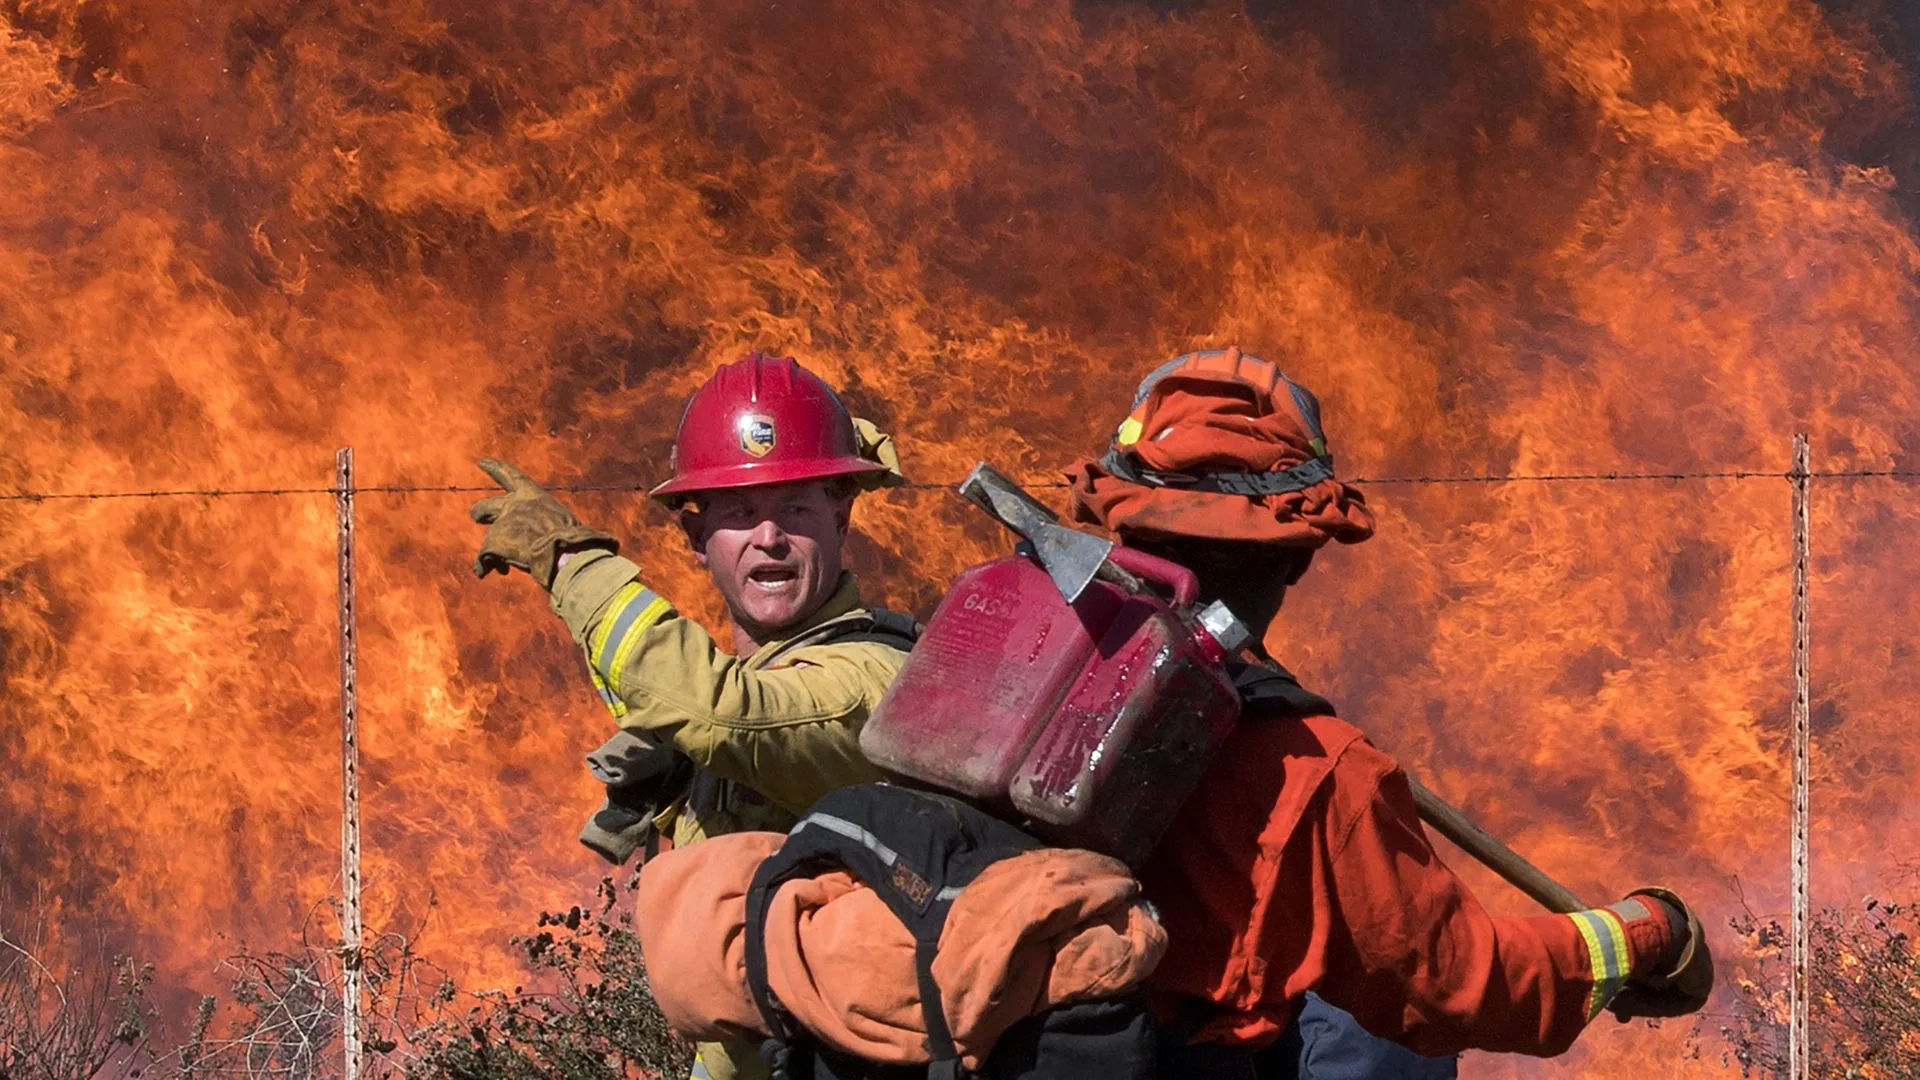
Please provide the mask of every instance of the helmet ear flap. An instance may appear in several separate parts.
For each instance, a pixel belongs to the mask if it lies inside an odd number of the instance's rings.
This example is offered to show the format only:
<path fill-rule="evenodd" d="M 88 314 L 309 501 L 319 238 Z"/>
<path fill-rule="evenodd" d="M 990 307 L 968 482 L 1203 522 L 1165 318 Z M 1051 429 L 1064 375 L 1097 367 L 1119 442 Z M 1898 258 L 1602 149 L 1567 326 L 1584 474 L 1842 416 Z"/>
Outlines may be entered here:
<path fill-rule="evenodd" d="M 709 532 L 707 523 L 703 515 L 704 507 L 697 497 L 681 497 L 674 506 L 672 515 L 697 563 L 704 568 L 707 564 L 705 551 Z"/>

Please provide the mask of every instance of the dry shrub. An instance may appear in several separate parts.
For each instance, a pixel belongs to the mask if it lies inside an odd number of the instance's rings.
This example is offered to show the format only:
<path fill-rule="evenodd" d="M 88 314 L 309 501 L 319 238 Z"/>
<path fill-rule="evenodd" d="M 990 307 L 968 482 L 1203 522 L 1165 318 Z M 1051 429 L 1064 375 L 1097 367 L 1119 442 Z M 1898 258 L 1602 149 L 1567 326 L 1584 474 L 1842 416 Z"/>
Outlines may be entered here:
<path fill-rule="evenodd" d="M 1912 900 L 1897 902 L 1866 896 L 1856 908 L 1824 908 L 1814 913 L 1809 928 L 1811 949 L 1809 1011 L 1810 1076 L 1816 1080 L 1890 1080 L 1920 1076 L 1920 955 L 1914 944 L 1920 925 Z M 1720 1031 L 1726 1042 L 1725 1061 L 1739 1066 L 1744 1077 L 1788 1077 L 1788 986 L 1791 932 L 1777 920 L 1758 918 L 1749 913 L 1731 921 L 1745 945 L 1745 959 L 1725 974 L 1734 984 L 1736 1007 Z M 1905 871 L 1892 882 L 1896 895 L 1920 896 L 1920 875 Z"/>
<path fill-rule="evenodd" d="M 46 966 L 40 936 L 19 940 L 0 934 L 0 1080 L 103 1080 L 108 1077 L 184 1080 L 317 1080 L 342 1073 L 341 1022 L 344 965 L 357 962 L 364 986 L 361 1045 L 365 1080 L 678 1080 L 691 1068 L 692 1048 L 671 1033 L 652 998 L 629 914 L 614 911 L 631 887 L 603 879 L 591 903 L 539 916 L 535 932 L 512 940 L 529 964 L 528 986 L 464 993 L 418 952 L 418 935 L 375 934 L 351 957 L 316 927 L 332 921 L 312 917 L 299 941 L 285 951 L 244 951 L 222 963 L 230 982 L 225 995 L 202 997 L 187 1029 L 171 1040 L 157 1038 L 150 969 L 100 949 L 77 960 L 65 975 Z"/>

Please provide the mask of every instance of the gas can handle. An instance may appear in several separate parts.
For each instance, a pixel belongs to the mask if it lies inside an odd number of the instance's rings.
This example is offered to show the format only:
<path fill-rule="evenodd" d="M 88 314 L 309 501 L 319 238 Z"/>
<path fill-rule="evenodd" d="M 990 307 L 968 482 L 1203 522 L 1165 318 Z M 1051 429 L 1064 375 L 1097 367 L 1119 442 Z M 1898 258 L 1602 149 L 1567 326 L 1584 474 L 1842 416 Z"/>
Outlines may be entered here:
<path fill-rule="evenodd" d="M 1190 606 L 1197 597 L 1197 578 L 1191 570 L 1174 562 L 1128 547 L 1117 545 L 1108 552 L 1107 561 L 1128 572 L 1172 590 L 1174 606 L 1184 608 Z"/>

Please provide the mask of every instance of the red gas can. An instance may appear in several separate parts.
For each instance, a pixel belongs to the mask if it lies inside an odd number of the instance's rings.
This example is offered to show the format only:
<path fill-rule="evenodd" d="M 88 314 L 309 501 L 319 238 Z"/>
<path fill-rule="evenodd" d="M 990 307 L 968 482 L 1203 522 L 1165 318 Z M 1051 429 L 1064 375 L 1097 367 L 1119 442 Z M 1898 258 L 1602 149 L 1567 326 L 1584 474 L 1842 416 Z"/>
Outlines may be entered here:
<path fill-rule="evenodd" d="M 958 577 L 898 676 L 863 728 L 861 749 L 877 766 L 989 804 L 1005 804 L 1012 778 L 1048 717 L 1055 712 L 1094 651 L 1096 634 L 1110 624 L 1123 603 L 1119 591 L 1096 582 L 1069 606 L 1046 574 L 1029 558 L 1015 554 L 971 568 Z"/>
<path fill-rule="evenodd" d="M 1222 666 L 1225 650 L 1192 616 L 1195 582 L 1189 570 L 1120 546 L 1108 561 L 1172 593 L 1172 601 L 1097 578 L 1069 605 L 1042 568 L 1023 555 L 1003 558 L 963 572 L 933 617 L 898 677 L 864 727 L 860 744 L 872 762 L 892 773 L 973 798 L 992 810 L 1012 815 L 1048 842 L 1101 851 L 1135 864 L 1145 860 L 1203 773 L 1211 754 L 1238 716 L 1239 700 Z"/>

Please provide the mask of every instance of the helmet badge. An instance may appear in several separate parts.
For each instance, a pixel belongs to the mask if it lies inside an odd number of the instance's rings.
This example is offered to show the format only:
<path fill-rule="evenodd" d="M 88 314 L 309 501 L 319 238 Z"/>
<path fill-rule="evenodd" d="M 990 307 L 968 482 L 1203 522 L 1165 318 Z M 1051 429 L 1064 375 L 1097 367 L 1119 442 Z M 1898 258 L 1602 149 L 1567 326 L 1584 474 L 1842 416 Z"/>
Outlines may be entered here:
<path fill-rule="evenodd" d="M 772 418 L 763 414 L 749 413 L 741 417 L 737 423 L 741 449 L 754 458 L 765 457 L 776 445 L 776 429 Z"/>

